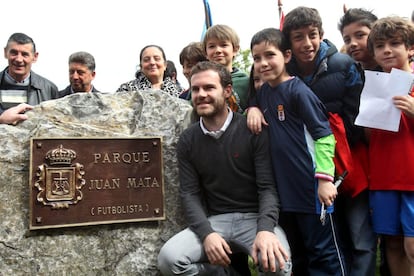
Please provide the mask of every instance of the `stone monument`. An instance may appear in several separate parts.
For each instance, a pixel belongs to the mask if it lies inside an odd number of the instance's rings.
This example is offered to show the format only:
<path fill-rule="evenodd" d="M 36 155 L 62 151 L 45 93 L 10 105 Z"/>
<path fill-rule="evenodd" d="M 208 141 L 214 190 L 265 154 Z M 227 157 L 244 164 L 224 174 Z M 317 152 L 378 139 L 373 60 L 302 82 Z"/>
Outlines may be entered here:
<path fill-rule="evenodd" d="M 175 148 L 180 134 L 191 122 L 192 107 L 187 101 L 172 97 L 160 91 L 138 91 L 111 94 L 99 93 L 77 93 L 60 99 L 43 102 L 27 113 L 29 119 L 15 126 L 0 124 L 0 275 L 159 275 L 156 260 L 159 249 L 165 241 L 185 226 L 178 195 L 178 168 Z M 165 220 L 134 222 L 34 230 L 29 230 L 29 200 L 30 142 L 32 138 L 44 137 L 55 138 L 133 138 L 158 136 L 162 138 Z"/>

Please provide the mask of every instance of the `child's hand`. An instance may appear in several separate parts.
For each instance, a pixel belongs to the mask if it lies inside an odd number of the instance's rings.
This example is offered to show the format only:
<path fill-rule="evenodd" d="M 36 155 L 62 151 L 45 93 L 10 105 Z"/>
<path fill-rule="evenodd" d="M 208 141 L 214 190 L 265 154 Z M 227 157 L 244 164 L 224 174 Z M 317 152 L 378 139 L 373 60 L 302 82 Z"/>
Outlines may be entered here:
<path fill-rule="evenodd" d="M 268 126 L 268 124 L 265 119 L 261 111 L 258 107 L 251 107 L 248 109 L 247 116 L 247 125 L 250 130 L 255 134 L 259 134 L 262 130 L 262 124 L 266 126 Z"/>
<path fill-rule="evenodd" d="M 328 206 L 332 205 L 337 195 L 337 189 L 334 184 L 330 181 L 322 179 L 318 179 L 318 197 L 321 203 L 323 203 L 327 206 Z"/>
<path fill-rule="evenodd" d="M 412 96 L 408 95 L 403 95 L 405 96 L 394 96 L 393 99 L 394 105 L 399 109 L 405 114 L 410 117 L 414 118 L 414 99 Z"/>

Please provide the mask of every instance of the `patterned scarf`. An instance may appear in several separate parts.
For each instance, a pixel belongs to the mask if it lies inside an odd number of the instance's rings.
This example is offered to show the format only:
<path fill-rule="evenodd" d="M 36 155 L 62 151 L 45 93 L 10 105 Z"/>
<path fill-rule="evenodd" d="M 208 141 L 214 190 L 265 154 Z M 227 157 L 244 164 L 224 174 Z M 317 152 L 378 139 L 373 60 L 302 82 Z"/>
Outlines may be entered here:
<path fill-rule="evenodd" d="M 243 113 L 243 111 L 240 105 L 240 99 L 238 94 L 237 94 L 233 89 L 232 94 L 227 100 L 228 105 L 233 112 L 239 113 Z"/>
<path fill-rule="evenodd" d="M 117 92 L 126 91 L 152 90 L 152 84 L 149 80 L 142 72 L 138 72 L 137 74 L 137 78 L 133 80 L 123 84 L 118 88 Z M 173 82 L 170 77 L 166 77 L 163 81 L 163 83 L 161 87 L 161 91 L 165 92 L 172 96 L 177 97 L 181 94 L 181 92 Z"/>

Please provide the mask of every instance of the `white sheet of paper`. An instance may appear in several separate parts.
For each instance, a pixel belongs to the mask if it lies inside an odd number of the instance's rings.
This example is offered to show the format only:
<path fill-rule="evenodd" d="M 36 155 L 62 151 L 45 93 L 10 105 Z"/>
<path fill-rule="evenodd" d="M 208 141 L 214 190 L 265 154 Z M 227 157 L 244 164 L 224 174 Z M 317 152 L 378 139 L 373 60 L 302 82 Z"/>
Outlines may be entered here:
<path fill-rule="evenodd" d="M 398 132 L 401 116 L 401 111 L 397 109 L 393 103 L 392 97 L 398 95 L 405 95 L 408 93 L 414 79 L 414 75 L 408 72 L 397 69 L 392 69 L 390 73 L 371 71 L 365 70 L 365 83 L 361 95 L 359 113 L 354 124 L 366 127 Z"/>

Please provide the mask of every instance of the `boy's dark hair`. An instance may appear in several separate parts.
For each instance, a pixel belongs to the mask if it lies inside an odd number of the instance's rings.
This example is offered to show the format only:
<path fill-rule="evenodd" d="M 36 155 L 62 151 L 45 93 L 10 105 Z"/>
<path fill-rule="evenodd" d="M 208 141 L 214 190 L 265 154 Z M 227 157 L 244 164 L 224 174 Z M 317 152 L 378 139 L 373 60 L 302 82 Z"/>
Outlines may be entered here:
<path fill-rule="evenodd" d="M 362 8 L 351 8 L 346 11 L 344 15 L 340 18 L 340 20 L 338 24 L 338 29 L 341 33 L 342 34 L 345 27 L 353 23 L 357 23 L 363 26 L 365 26 L 371 29 L 374 22 L 378 19 L 377 16 L 372 13 L 373 12 Z"/>
<path fill-rule="evenodd" d="M 405 45 L 407 49 L 414 45 L 414 24 L 408 20 L 401 17 L 395 16 L 392 16 L 379 19 L 373 24 L 371 31 L 368 37 L 367 46 L 370 52 L 373 53 L 374 51 L 374 43 L 385 41 L 391 39 L 399 39 Z"/>
<path fill-rule="evenodd" d="M 222 65 L 221 64 L 208 61 L 201 61 L 203 62 L 198 62 L 192 69 L 190 75 L 190 79 L 194 74 L 209 70 L 213 70 L 213 71 L 217 72 L 220 78 L 220 82 L 223 88 L 227 87 L 228 85 L 232 85 L 232 78 L 231 74 L 227 69 L 227 68 Z"/>
<path fill-rule="evenodd" d="M 322 26 L 322 20 L 320 15 L 317 9 L 301 6 L 299 6 L 286 14 L 283 25 L 283 33 L 290 42 L 290 32 L 307 26 L 313 26 L 318 28 L 320 36 L 322 37 L 324 33 Z"/>
<path fill-rule="evenodd" d="M 256 96 L 257 92 L 255 87 L 254 72 L 254 63 L 251 67 L 249 75 L 249 79 L 248 94 L 248 99 L 251 99 Z"/>
<path fill-rule="evenodd" d="M 33 45 L 32 53 L 36 53 L 36 47 L 34 42 L 32 38 L 27 35 L 23 33 L 13 33 L 9 38 L 7 42 L 6 49 L 7 49 L 10 42 L 14 42 L 20 45 L 29 44 L 29 43 Z"/>
<path fill-rule="evenodd" d="M 95 70 L 95 66 L 96 66 L 94 57 L 89 53 L 88 52 L 80 51 L 81 52 L 76 52 L 70 55 L 68 62 L 69 64 L 72 63 L 79 63 L 84 65 L 92 72 L 96 71 Z"/>
<path fill-rule="evenodd" d="M 206 56 L 205 52 L 203 48 L 203 44 L 200 42 L 192 42 L 182 49 L 179 56 L 179 60 L 181 65 L 184 65 L 184 61 L 187 61 L 194 64 L 201 61 L 206 61 L 208 60 Z"/>
<path fill-rule="evenodd" d="M 262 30 L 253 35 L 250 45 L 250 50 L 252 50 L 254 45 L 261 44 L 259 43 L 265 42 L 266 44 L 270 44 L 274 46 L 282 52 L 284 52 L 289 49 L 290 45 L 289 41 L 288 41 L 283 33 L 283 32 L 278 29 L 274 28 L 266 28 Z"/>
<path fill-rule="evenodd" d="M 176 77 L 177 75 L 177 70 L 173 61 L 169 60 L 167 60 L 167 64 L 165 72 L 165 74 L 171 78 L 172 79 Z"/>
<path fill-rule="evenodd" d="M 259 44 L 263 42 L 268 45 L 273 45 L 283 53 L 290 48 L 290 42 L 286 38 L 286 37 L 281 30 L 274 28 L 266 28 L 253 35 L 250 45 L 250 50 L 252 51 L 254 46 Z M 248 97 L 249 99 L 255 96 L 257 91 L 254 86 L 254 64 L 251 68 L 249 79 Z"/>

